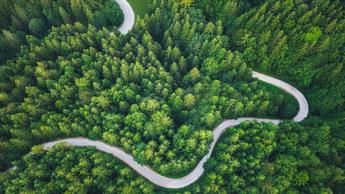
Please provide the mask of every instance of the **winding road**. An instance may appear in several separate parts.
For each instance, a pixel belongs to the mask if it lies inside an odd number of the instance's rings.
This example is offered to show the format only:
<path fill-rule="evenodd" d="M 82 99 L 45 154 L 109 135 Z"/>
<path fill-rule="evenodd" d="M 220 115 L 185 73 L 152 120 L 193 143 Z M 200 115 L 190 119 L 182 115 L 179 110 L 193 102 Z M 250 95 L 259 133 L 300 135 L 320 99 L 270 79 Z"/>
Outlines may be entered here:
<path fill-rule="evenodd" d="M 148 166 L 138 164 L 131 155 L 127 154 L 120 148 L 113 146 L 111 146 L 103 142 L 90 140 L 82 137 L 74 138 L 69 138 L 46 143 L 43 144 L 43 148 L 47 150 L 55 145 L 59 143 L 64 142 L 76 147 L 85 147 L 89 146 L 94 147 L 98 150 L 108 153 L 121 160 L 141 175 L 153 183 L 161 187 L 173 189 L 182 188 L 187 186 L 198 180 L 202 175 L 204 171 L 203 167 L 205 163 L 210 157 L 216 144 L 224 131 L 228 128 L 236 126 L 246 121 L 254 121 L 264 123 L 270 123 L 279 124 L 281 120 L 268 119 L 243 117 L 238 119 L 226 120 L 213 129 L 213 141 L 210 147 L 209 152 L 205 155 L 194 169 L 194 170 L 187 175 L 181 178 L 169 178 L 161 175 L 154 171 Z M 292 120 L 298 123 L 308 116 L 308 102 L 301 92 L 289 84 L 277 79 L 257 72 L 253 72 L 252 76 L 260 80 L 276 86 L 290 94 L 299 102 L 299 110 L 297 114 Z"/>
<path fill-rule="evenodd" d="M 181 178 L 170 178 L 160 175 L 149 167 L 144 165 L 141 165 L 134 160 L 133 156 L 126 153 L 120 148 L 112 146 L 100 141 L 95 141 L 81 137 L 75 138 L 68 138 L 50 142 L 44 143 L 43 147 L 46 151 L 58 143 L 65 142 L 76 147 L 95 147 L 97 150 L 111 154 L 125 163 L 133 169 L 139 174 L 151 182 L 161 187 L 173 189 L 182 188 L 187 186 L 197 181 L 201 177 L 204 172 L 204 164 L 210 157 L 216 144 L 223 133 L 227 128 L 234 127 L 246 121 L 254 121 L 262 123 L 272 123 L 276 125 L 283 121 L 280 120 L 244 117 L 236 119 L 226 120 L 213 129 L 213 141 L 208 152 L 200 161 L 193 171 Z M 305 119 L 308 115 L 309 109 L 307 100 L 301 92 L 289 84 L 277 79 L 257 72 L 253 72 L 252 77 L 273 85 L 292 95 L 298 102 L 299 106 L 299 110 L 297 114 L 292 120 L 296 122 L 299 122 Z M 131 7 L 126 0 L 115 0 L 119 4 L 124 13 L 125 17 L 124 22 L 119 29 L 121 33 L 125 34 L 134 27 L 134 13 Z"/>
<path fill-rule="evenodd" d="M 135 22 L 135 15 L 133 10 L 129 3 L 128 4 L 127 0 L 115 0 L 116 4 L 117 2 L 119 6 L 120 7 L 124 14 L 124 19 L 123 23 L 119 28 L 118 30 L 123 34 L 127 34 L 134 26 Z"/>

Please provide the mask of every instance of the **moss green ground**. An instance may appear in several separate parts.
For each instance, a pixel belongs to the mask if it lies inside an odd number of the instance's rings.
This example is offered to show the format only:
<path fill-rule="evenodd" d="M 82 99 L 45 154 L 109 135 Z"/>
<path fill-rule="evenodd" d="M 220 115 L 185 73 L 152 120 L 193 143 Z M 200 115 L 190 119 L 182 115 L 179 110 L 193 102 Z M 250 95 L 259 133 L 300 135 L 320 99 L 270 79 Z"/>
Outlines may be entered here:
<path fill-rule="evenodd" d="M 134 10 L 135 14 L 140 16 L 144 16 L 147 11 L 150 1 L 148 0 L 128 0 L 128 1 Z"/>
<path fill-rule="evenodd" d="M 270 91 L 268 92 L 272 95 L 273 99 L 282 97 L 282 104 L 280 108 L 278 110 L 278 115 L 268 115 L 272 118 L 283 119 L 291 119 L 297 114 L 299 107 L 298 103 L 294 97 L 280 89 L 275 86 L 271 85 L 261 81 L 258 81 L 261 86 L 263 86 L 264 89 Z"/>

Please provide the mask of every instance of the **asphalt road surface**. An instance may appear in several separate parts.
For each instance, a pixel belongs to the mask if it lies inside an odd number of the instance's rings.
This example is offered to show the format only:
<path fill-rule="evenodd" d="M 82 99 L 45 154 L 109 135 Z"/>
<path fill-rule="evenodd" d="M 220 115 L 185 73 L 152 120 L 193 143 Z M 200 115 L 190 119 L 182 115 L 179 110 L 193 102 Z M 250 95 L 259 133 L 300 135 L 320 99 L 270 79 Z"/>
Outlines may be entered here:
<path fill-rule="evenodd" d="M 239 119 L 226 120 L 213 129 L 213 141 L 207 154 L 201 159 L 196 167 L 187 175 L 181 178 L 168 178 L 157 173 L 147 166 L 138 164 L 131 155 L 126 153 L 120 148 L 112 146 L 100 141 L 94 141 L 83 137 L 73 138 L 68 138 L 50 142 L 44 143 L 42 147 L 46 150 L 59 143 L 64 142 L 76 147 L 95 147 L 97 150 L 108 153 L 121 160 L 133 169 L 139 174 L 151 182 L 161 187 L 175 189 L 185 187 L 197 181 L 201 177 L 204 172 L 204 168 L 203 167 L 205 163 L 210 157 L 216 144 L 223 133 L 227 128 L 234 127 L 245 121 L 254 121 L 264 123 L 269 123 L 278 124 L 282 121 L 280 120 L 257 118 L 237 118 Z M 307 100 L 300 91 L 289 84 L 277 79 L 257 72 L 253 72 L 252 76 L 260 80 L 278 87 L 293 96 L 298 102 L 299 106 L 299 110 L 297 114 L 292 120 L 296 122 L 300 122 L 308 116 L 309 108 Z M 126 0 L 114 0 L 117 2 L 124 13 L 124 21 L 119 30 L 122 34 L 126 34 L 134 27 L 135 19 L 134 11 Z M 15 168 L 13 166 L 10 170 Z"/>

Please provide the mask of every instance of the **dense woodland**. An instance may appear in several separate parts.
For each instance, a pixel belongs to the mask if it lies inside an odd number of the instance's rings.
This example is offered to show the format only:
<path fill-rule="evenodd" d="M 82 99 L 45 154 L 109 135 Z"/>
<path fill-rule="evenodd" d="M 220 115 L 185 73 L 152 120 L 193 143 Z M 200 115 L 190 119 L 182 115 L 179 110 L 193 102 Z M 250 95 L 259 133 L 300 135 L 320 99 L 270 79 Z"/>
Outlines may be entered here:
<path fill-rule="evenodd" d="M 216 147 L 215 153 L 206 166 L 206 173 L 196 184 L 177 192 L 198 193 L 328 193 L 341 193 L 341 188 L 335 188 L 336 184 L 343 180 L 342 169 L 334 165 L 327 165 L 323 162 L 332 150 L 329 141 L 330 128 L 316 121 L 309 127 L 303 127 L 297 124 L 287 122 L 278 127 L 270 124 L 245 123 L 238 127 L 229 129 L 224 135 Z M 168 193 L 173 191 L 162 190 L 149 183 L 127 166 L 110 155 L 96 151 L 90 148 L 71 148 L 65 145 L 61 145 L 44 152 L 40 146 L 32 147 L 33 154 L 27 155 L 21 160 L 13 163 L 18 167 L 10 173 L 5 174 L 2 178 L 7 193 L 18 193 L 22 191 L 32 191 L 46 193 L 84 193 L 88 192 L 101 193 Z"/>
<path fill-rule="evenodd" d="M 27 1 L 23 0 L 0 0 L 0 63 L 4 63 L 8 59 L 12 59 L 20 49 L 20 46 L 27 43 L 26 35 L 32 35 L 36 37 L 44 37 L 53 26 L 59 26 L 63 24 L 71 24 L 78 22 L 85 24 L 91 24 L 98 28 L 107 27 L 120 26 L 123 20 L 123 14 L 118 5 L 112 0 L 98 0 L 96 1 L 90 0 L 31 0 Z"/>
<path fill-rule="evenodd" d="M 283 0 L 252 1 L 240 0 L 223 1 L 199 0 L 194 1 L 152 0 L 145 16 L 137 19 L 135 28 L 128 35 L 121 35 L 115 28 L 122 23 L 123 17 L 116 3 L 108 1 L 49 1 L 45 0 L 15 1 L 6 0 L 0 6 L 1 48 L 9 53 L 1 52 L 0 83 L 0 170 L 4 171 L 14 165 L 18 168 L 0 174 L 0 193 L 38 192 L 43 193 L 151 193 L 155 192 L 220 193 L 343 193 L 345 183 L 345 151 L 344 86 L 344 27 L 345 21 L 343 5 L 335 1 L 323 0 Z M 178 177 L 188 174 L 207 151 L 212 139 L 212 129 L 223 120 L 245 116 L 290 119 L 296 112 L 296 102 L 288 96 L 250 77 L 252 69 L 267 72 L 300 88 L 307 97 L 312 110 L 311 117 L 299 125 L 288 121 L 276 126 L 270 124 L 244 123 L 239 127 L 228 129 L 219 142 L 212 157 L 207 163 L 206 172 L 198 182 L 182 190 L 168 191 L 156 187 L 112 156 L 89 148 L 71 148 L 65 144 L 44 152 L 38 144 L 59 138 L 81 136 L 103 141 L 121 148 L 134 156 L 135 160 L 150 167 L 165 176 Z M 41 7 L 42 12 L 32 12 L 33 8 Z M 9 45 L 9 37 L 17 41 Z M 65 20 L 62 12 L 68 15 L 69 20 Z M 22 156 L 32 150 L 32 154 Z"/>
<path fill-rule="evenodd" d="M 4 108 L 1 116 L 3 139 L 2 161 L 8 164 L 15 158 L 27 152 L 33 144 L 67 136 L 85 136 L 94 139 L 102 139 L 110 144 L 119 146 L 131 153 L 142 163 L 154 166 L 163 174 L 179 174 L 192 168 L 208 150 L 208 146 L 212 139 L 211 129 L 225 118 L 236 118 L 242 115 L 264 115 L 268 112 L 275 113 L 280 99 L 273 101 L 268 90 L 262 90 L 256 81 L 252 80 L 250 71 L 237 54 L 223 48 L 226 37 L 211 35 L 217 33 L 217 27 L 211 23 L 205 26 L 195 21 L 193 30 L 187 38 L 194 38 L 198 41 L 179 40 L 176 46 L 169 41 L 180 33 L 175 26 L 181 23 L 176 22 L 166 31 L 162 46 L 155 42 L 150 34 L 141 30 L 133 36 L 120 36 L 105 29 L 99 30 L 90 25 L 86 27 L 79 23 L 54 28 L 45 38 L 39 41 L 33 37 L 28 40 L 29 44 L 18 56 L 16 60 L 9 61 L 3 67 L 2 78 L 7 98 L 3 100 Z M 153 28 L 148 24 L 138 22 L 138 28 Z M 212 50 L 212 53 L 200 53 L 197 45 L 203 50 Z M 180 19 L 188 24 L 190 19 Z M 203 46 L 198 44 L 204 42 Z"/>
<path fill-rule="evenodd" d="M 229 45 L 232 50 L 237 50 L 241 52 L 246 63 L 250 66 L 265 72 L 269 72 L 292 83 L 303 90 L 308 99 L 313 113 L 323 117 L 336 117 L 341 113 L 344 118 L 345 103 L 345 86 L 344 66 L 345 23 L 344 9 L 342 1 L 318 0 L 289 0 L 285 1 L 273 0 L 263 1 L 260 3 L 256 2 L 254 8 L 249 8 L 251 1 L 240 0 L 222 1 L 217 1 L 216 5 L 212 4 L 210 0 L 201 0 L 194 5 L 199 5 L 205 10 L 207 16 L 214 21 L 223 21 L 226 33 L 231 40 Z"/>

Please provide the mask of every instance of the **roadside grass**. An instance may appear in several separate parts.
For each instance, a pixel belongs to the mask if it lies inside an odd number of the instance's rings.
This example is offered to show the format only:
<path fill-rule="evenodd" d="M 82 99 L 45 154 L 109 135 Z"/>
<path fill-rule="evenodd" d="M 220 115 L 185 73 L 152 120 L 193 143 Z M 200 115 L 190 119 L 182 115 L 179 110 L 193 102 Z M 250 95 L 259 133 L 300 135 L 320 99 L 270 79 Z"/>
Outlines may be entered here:
<path fill-rule="evenodd" d="M 272 118 L 281 119 L 292 119 L 297 113 L 299 109 L 299 106 L 297 100 L 291 95 L 287 93 L 281 89 L 277 87 L 262 81 L 258 80 L 259 84 L 263 89 L 267 90 L 272 97 L 272 99 L 280 99 L 279 101 L 281 102 L 280 106 L 277 111 L 277 115 L 268 115 Z"/>
<path fill-rule="evenodd" d="M 138 16 L 142 17 L 147 13 L 149 4 L 150 4 L 150 0 L 128 0 L 128 1 L 133 8 L 136 15 L 140 15 Z"/>

